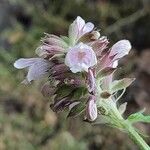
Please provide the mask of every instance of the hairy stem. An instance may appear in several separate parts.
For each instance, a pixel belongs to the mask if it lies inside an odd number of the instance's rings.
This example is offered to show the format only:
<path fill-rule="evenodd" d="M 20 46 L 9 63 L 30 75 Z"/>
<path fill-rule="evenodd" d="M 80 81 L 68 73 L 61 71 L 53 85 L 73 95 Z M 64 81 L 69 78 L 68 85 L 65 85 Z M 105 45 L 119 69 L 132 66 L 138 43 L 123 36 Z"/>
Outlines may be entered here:
<path fill-rule="evenodd" d="M 118 121 L 117 125 L 115 121 L 114 124 L 120 128 L 124 130 L 128 133 L 129 136 L 136 145 L 142 150 L 150 150 L 150 147 L 149 146 L 140 135 L 136 132 L 135 128 L 131 125 L 131 123 L 125 120 L 121 115 L 118 110 L 115 106 L 115 104 L 112 110 L 112 112 L 113 114 L 111 115 L 115 116 L 115 117 Z"/>
<path fill-rule="evenodd" d="M 138 145 L 141 150 L 150 150 L 150 147 L 149 146 L 139 134 L 135 131 L 134 127 L 133 127 L 130 125 L 126 126 L 126 129 L 130 138 L 134 141 L 134 143 Z"/>

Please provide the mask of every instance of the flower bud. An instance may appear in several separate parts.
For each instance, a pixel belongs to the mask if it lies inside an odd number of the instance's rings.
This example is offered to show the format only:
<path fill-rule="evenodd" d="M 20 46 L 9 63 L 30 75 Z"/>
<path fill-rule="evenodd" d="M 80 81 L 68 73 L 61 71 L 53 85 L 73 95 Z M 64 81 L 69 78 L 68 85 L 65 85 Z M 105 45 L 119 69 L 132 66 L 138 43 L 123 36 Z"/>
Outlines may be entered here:
<path fill-rule="evenodd" d="M 48 82 L 44 84 L 41 89 L 41 94 L 42 92 L 43 96 L 48 97 L 53 96 L 56 90 L 56 88 L 52 86 L 51 86 L 49 82 Z"/>
<path fill-rule="evenodd" d="M 97 108 L 95 100 L 95 96 L 90 96 L 87 106 L 86 111 L 86 116 L 89 121 L 94 121 L 97 117 Z"/>

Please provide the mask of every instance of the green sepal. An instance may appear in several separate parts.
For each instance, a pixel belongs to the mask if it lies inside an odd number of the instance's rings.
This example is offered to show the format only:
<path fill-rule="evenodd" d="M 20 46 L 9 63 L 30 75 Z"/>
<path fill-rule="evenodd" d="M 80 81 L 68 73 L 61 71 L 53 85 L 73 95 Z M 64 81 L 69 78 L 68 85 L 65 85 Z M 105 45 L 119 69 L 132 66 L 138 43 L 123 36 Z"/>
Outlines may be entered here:
<path fill-rule="evenodd" d="M 122 104 L 121 104 L 118 109 L 118 111 L 121 113 L 119 114 L 123 114 L 125 111 L 127 106 L 127 102 L 126 102 Z"/>
<path fill-rule="evenodd" d="M 75 89 L 72 94 L 72 99 L 78 99 L 79 100 L 81 98 L 86 96 L 88 92 L 87 88 L 85 87 L 79 87 Z"/>
<path fill-rule="evenodd" d="M 95 122 L 91 123 L 94 125 L 103 124 L 110 124 L 110 122 L 111 122 L 109 117 L 102 115 L 98 115 L 98 116 Z"/>
<path fill-rule="evenodd" d="M 112 74 L 113 72 L 114 74 L 114 72 L 116 69 L 117 68 L 107 67 L 103 69 L 98 72 L 96 76 L 97 79 L 101 80 L 106 77 Z"/>
<path fill-rule="evenodd" d="M 69 45 L 70 39 L 66 36 L 60 36 L 63 41 Z"/>
<path fill-rule="evenodd" d="M 70 111 L 67 117 L 75 117 L 79 115 L 85 110 L 86 106 L 85 104 L 80 102 L 80 103 L 74 106 Z"/>
<path fill-rule="evenodd" d="M 111 93 L 113 93 L 123 89 L 125 89 L 136 79 L 134 78 L 124 78 L 124 79 L 112 81 L 114 82 L 111 84 L 110 89 Z"/>
<path fill-rule="evenodd" d="M 59 87 L 58 88 L 56 92 L 55 93 L 56 95 L 55 99 L 61 99 L 69 95 L 73 90 L 73 88 L 68 85 L 63 85 Z"/>

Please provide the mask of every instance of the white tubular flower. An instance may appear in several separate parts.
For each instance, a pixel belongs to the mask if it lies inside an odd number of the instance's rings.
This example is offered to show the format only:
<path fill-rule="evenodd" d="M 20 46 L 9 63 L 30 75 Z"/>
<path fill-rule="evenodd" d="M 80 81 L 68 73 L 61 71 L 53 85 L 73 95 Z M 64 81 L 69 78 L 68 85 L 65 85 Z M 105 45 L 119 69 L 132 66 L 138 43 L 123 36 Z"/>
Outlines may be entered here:
<path fill-rule="evenodd" d="M 46 76 L 48 73 L 48 71 L 52 65 L 51 64 L 50 62 L 44 59 L 40 58 L 30 58 L 26 59 L 23 58 L 19 59 L 14 63 L 14 67 L 16 67 L 18 69 L 28 68 L 28 73 L 26 78 L 28 82 L 32 81 L 33 80 L 37 80 L 41 78 Z"/>
<path fill-rule="evenodd" d="M 85 71 L 88 72 L 88 68 L 94 66 L 96 63 L 97 65 L 97 60 L 95 52 L 93 51 L 91 47 L 86 45 L 82 43 L 80 43 L 75 46 L 69 49 L 68 53 L 66 54 L 65 63 L 68 67 L 69 65 L 70 70 L 74 73 Z"/>

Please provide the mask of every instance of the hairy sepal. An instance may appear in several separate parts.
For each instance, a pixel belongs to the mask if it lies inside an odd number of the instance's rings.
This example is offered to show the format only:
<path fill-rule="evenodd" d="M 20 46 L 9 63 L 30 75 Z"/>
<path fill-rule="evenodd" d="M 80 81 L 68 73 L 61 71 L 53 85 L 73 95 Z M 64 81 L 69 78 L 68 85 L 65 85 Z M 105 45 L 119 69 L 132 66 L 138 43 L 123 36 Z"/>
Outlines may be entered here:
<path fill-rule="evenodd" d="M 117 91 L 125 89 L 136 79 L 134 78 L 123 78 L 125 79 L 117 80 L 113 81 L 110 87 L 111 94 L 112 93 L 117 92 Z"/>

